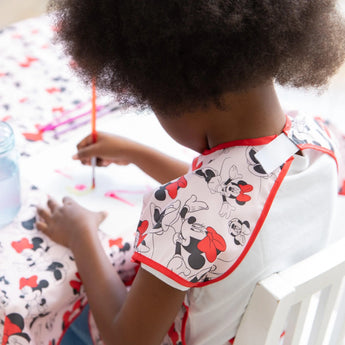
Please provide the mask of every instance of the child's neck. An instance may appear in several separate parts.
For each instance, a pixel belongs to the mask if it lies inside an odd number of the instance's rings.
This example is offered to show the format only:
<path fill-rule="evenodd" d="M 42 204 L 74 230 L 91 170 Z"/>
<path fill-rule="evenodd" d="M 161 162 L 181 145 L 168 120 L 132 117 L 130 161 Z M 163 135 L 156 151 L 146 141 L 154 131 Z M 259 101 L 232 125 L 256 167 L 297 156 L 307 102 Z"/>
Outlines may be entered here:
<path fill-rule="evenodd" d="M 189 112 L 177 117 L 169 117 L 156 115 L 162 125 L 172 138 L 181 144 L 199 152 L 215 147 L 216 145 L 236 140 L 255 138 L 280 134 L 285 124 L 285 116 L 279 102 L 272 82 L 242 93 L 229 93 L 224 95 L 223 102 L 224 107 L 220 108 L 215 105 L 211 105 L 193 112 Z"/>
<path fill-rule="evenodd" d="M 211 107 L 214 109 L 208 109 L 205 115 L 207 125 L 206 134 L 209 149 L 221 143 L 237 140 L 255 138 L 273 135 L 280 134 L 285 124 L 286 118 L 276 94 L 273 84 L 271 83 L 250 90 L 242 93 L 229 93 L 224 96 L 224 110 L 221 110 L 216 107 Z"/>

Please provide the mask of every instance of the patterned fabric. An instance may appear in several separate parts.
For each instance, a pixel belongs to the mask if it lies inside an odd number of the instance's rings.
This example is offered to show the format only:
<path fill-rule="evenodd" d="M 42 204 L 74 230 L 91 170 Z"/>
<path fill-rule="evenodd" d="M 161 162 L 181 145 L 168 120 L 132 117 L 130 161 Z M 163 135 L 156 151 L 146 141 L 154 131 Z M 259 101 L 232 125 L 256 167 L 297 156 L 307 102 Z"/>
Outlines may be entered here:
<path fill-rule="evenodd" d="M 70 325 L 81 312 L 86 304 L 87 300 L 83 284 L 77 270 L 72 253 L 66 248 L 55 243 L 35 228 L 36 205 L 41 204 L 46 197 L 43 193 L 34 186 L 24 186 L 23 204 L 20 212 L 12 224 L 1 229 L 0 248 L 0 345 L 13 344 L 24 345 L 28 344 L 43 345 L 57 345 Z M 133 250 L 133 235 L 128 233 L 128 240 L 124 237 L 112 237 L 102 232 L 98 232 L 105 252 L 125 283 L 130 285 L 137 271 L 137 265 L 131 261 Z"/>
<path fill-rule="evenodd" d="M 20 164 L 59 144 L 76 140 L 76 129 L 89 125 L 89 117 L 81 116 L 72 122 L 69 119 L 91 111 L 91 93 L 73 73 L 73 61 L 63 53 L 61 47 L 52 41 L 55 30 L 47 16 L 34 18 L 0 29 L 0 83 L 1 87 L 0 100 L 0 121 L 6 121 L 14 128 L 16 135 L 16 147 L 20 157 Z M 22 180 L 22 207 L 14 222 L 8 226 L 0 229 L 0 345 L 13 344 L 57 345 L 66 329 L 80 313 L 87 302 L 86 295 L 71 252 L 53 242 L 35 228 L 36 205 L 43 205 L 46 199 L 46 194 L 30 183 Z M 133 249 L 133 234 L 129 235 L 130 241 L 120 237 L 112 237 L 99 232 L 104 249 L 124 281 L 130 284 L 137 267 L 131 260 Z M 96 104 L 109 111 L 118 105 L 108 97 L 99 96 Z M 51 125 L 46 131 L 42 131 L 42 126 Z M 64 123 L 53 129 L 54 125 Z"/>
<path fill-rule="evenodd" d="M 276 137 L 268 137 L 220 145 L 195 159 L 190 172 L 186 175 L 157 189 L 145 203 L 137 231 L 134 259 L 149 266 L 175 282 L 181 289 L 204 286 L 216 282 L 232 273 L 244 258 L 259 232 L 281 183 L 287 172 L 292 161 L 292 157 L 284 164 L 270 174 L 265 173 L 254 154 Z M 335 158 L 335 147 L 324 124 L 319 119 L 311 119 L 301 116 L 287 118 L 284 132 L 301 150 L 312 149 L 326 153 Z M 175 329 L 174 334 L 178 333 L 181 340 L 184 336 L 182 330 L 186 324 L 182 322 L 174 322 L 181 325 L 181 329 Z M 187 321 L 186 312 L 188 305 L 188 298 L 185 299 L 183 319 Z M 169 345 L 177 343 L 170 337 Z"/>
<path fill-rule="evenodd" d="M 345 195 L 345 135 L 333 124 L 320 118 L 314 118 L 304 115 L 296 116 L 291 123 L 289 122 L 286 127 L 285 132 L 290 139 L 302 150 L 315 148 L 314 149 L 330 154 L 337 161 L 338 171 L 338 189 L 339 195 Z"/>
<path fill-rule="evenodd" d="M 74 121 L 67 121 L 65 125 L 50 128 L 44 131 L 39 131 L 48 124 L 56 125 L 78 115 L 85 113 L 91 109 L 91 90 L 83 86 L 80 80 L 73 72 L 74 64 L 70 57 L 65 55 L 61 46 L 53 42 L 56 29 L 47 16 L 33 18 L 11 25 L 0 30 L 0 50 L 1 54 L 0 67 L 0 83 L 2 92 L 0 92 L 0 121 L 7 121 L 24 137 L 17 141 L 17 146 L 22 158 L 28 158 L 48 148 L 52 145 L 75 139 L 75 128 L 88 125 L 90 116 L 83 116 Z M 114 108 L 118 105 L 109 97 L 98 95 L 97 103 L 98 107 L 105 107 L 109 110 Z"/>

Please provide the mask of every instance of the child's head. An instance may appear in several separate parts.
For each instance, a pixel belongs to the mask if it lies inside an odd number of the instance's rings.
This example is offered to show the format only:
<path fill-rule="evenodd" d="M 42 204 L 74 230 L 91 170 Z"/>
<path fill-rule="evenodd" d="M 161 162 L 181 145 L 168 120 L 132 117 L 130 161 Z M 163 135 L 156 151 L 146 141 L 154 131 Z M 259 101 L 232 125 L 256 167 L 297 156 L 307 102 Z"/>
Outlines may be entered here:
<path fill-rule="evenodd" d="M 73 56 L 80 68 L 81 74 L 89 81 L 93 76 L 97 78 L 98 88 L 116 93 L 122 101 L 137 106 L 150 106 L 168 115 L 202 106 L 210 102 L 218 103 L 223 93 L 242 91 L 272 80 L 284 85 L 299 87 L 318 87 L 324 85 L 345 59 L 345 21 L 336 11 L 336 0 L 81 0 L 53 0 L 55 8 L 59 9 L 57 16 L 61 40 L 65 42 L 66 51 Z"/>

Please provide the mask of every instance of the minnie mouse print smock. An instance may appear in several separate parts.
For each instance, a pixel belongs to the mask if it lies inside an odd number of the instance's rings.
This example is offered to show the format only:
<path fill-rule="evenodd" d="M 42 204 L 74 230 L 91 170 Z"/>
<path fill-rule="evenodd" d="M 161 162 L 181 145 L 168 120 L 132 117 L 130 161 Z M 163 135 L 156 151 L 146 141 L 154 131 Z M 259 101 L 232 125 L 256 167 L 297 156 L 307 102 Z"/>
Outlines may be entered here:
<path fill-rule="evenodd" d="M 332 202 L 337 186 L 337 148 L 325 123 L 318 119 L 296 114 L 287 116 L 285 127 L 281 135 L 225 143 L 205 152 L 195 159 L 188 174 L 159 188 L 146 198 L 136 234 L 136 251 L 132 258 L 141 263 L 142 267 L 175 288 L 188 291 L 182 308 L 163 344 L 224 344 L 235 335 L 238 323 L 257 280 L 290 264 L 292 260 L 298 260 L 325 245 L 327 240 L 325 231 L 312 231 L 316 221 L 309 218 L 314 214 L 318 221 L 317 213 L 328 203 Z M 312 197 L 314 175 L 319 179 L 318 200 Z M 277 164 L 272 171 L 266 171 L 260 160 Z M 304 240 L 297 242 L 295 237 L 305 231 Z M 320 181 L 320 170 L 325 177 L 325 181 Z M 230 319 L 234 320 L 231 327 L 227 327 Z M 299 206 L 308 203 L 304 210 Z M 321 222 L 319 226 L 329 226 Z"/>

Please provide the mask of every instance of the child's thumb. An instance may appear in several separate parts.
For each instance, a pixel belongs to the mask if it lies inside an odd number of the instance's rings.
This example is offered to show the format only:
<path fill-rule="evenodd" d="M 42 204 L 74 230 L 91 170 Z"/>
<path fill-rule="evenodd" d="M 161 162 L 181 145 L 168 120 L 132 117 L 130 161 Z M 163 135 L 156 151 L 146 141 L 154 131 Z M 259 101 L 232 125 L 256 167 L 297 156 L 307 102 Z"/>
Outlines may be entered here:
<path fill-rule="evenodd" d="M 94 156 L 95 156 L 95 154 L 92 146 L 88 146 L 88 147 L 83 148 L 79 150 L 78 151 L 78 152 L 71 157 L 74 159 L 83 159 L 90 158 Z"/>
<path fill-rule="evenodd" d="M 100 211 L 99 210 L 98 215 L 99 224 L 103 222 L 106 218 L 108 215 L 109 214 L 105 211 Z"/>

